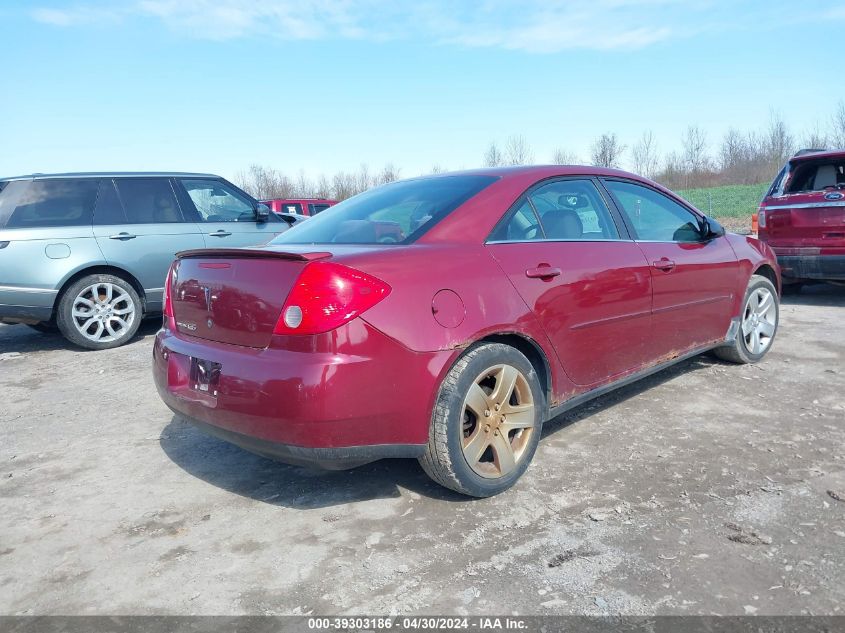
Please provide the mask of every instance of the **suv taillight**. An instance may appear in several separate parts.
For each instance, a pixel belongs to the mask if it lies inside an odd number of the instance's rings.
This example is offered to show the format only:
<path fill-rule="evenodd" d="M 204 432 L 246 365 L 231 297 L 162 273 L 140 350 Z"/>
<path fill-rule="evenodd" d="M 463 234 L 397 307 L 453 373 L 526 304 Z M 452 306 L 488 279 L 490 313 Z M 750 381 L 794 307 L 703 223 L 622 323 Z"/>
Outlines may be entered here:
<path fill-rule="evenodd" d="M 289 294 L 274 330 L 274 334 L 287 335 L 297 335 L 316 334 L 330 331 L 350 321 L 375 305 L 387 296 L 391 290 L 388 284 L 363 272 L 338 264 L 326 262 L 313 262 L 306 265 Z"/>
<path fill-rule="evenodd" d="M 766 228 L 766 211 L 764 206 L 759 206 L 757 216 L 758 228 Z"/>

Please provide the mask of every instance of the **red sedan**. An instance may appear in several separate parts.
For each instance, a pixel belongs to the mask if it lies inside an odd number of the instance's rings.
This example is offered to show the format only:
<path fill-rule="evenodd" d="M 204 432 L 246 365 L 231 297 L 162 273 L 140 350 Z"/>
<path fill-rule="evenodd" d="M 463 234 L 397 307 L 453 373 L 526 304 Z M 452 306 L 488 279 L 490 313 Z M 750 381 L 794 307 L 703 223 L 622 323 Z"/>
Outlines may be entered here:
<path fill-rule="evenodd" d="M 536 450 L 543 422 L 572 407 L 708 349 L 730 362 L 758 362 L 770 349 L 778 326 L 780 273 L 771 249 L 753 238 L 733 235 L 661 186 L 623 171 L 560 166 L 490 169 L 426 177 L 392 183 L 358 195 L 287 231 L 265 247 L 181 252 L 167 279 L 164 323 L 154 347 L 154 374 L 159 394 L 175 412 L 213 434 L 249 450 L 290 463 L 346 468 L 382 458 L 417 458 L 430 476 L 446 487 L 481 498 L 506 490 L 525 472 Z M 378 229 L 386 221 L 399 226 L 388 241 Z"/>

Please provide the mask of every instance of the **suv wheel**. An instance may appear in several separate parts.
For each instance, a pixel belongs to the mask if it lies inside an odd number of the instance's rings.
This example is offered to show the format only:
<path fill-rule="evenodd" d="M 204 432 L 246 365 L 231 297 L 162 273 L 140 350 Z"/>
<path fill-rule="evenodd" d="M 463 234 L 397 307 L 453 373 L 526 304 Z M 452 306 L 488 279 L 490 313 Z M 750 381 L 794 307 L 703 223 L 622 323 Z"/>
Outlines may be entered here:
<path fill-rule="evenodd" d="M 142 315 L 142 308 L 140 299 L 133 286 L 123 279 L 112 275 L 98 274 L 83 277 L 65 290 L 59 303 L 57 314 L 57 324 L 62 334 L 73 343 L 86 349 L 99 350 L 117 347 L 129 341 L 138 329 Z"/>
<path fill-rule="evenodd" d="M 502 344 L 483 344 L 468 351 L 448 373 L 441 387 L 432 417 L 428 447 L 420 462 L 427 474 L 443 486 L 464 494 L 476 497 L 487 497 L 500 493 L 513 485 L 528 468 L 538 444 L 545 413 L 545 399 L 537 374 L 528 359 L 516 349 Z"/>
<path fill-rule="evenodd" d="M 777 291 L 771 281 L 760 275 L 752 275 L 746 292 L 740 319 L 740 327 L 733 345 L 715 349 L 715 354 L 721 359 L 740 364 L 755 363 L 762 359 L 770 349 L 777 331 L 779 320 L 779 303 Z"/>

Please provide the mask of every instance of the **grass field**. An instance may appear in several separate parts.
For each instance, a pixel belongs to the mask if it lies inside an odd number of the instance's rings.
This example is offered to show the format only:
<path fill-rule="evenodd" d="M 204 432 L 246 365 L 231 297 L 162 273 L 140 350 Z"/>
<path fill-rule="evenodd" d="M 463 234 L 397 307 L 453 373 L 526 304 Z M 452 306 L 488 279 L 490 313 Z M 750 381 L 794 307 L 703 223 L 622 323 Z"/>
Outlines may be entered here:
<path fill-rule="evenodd" d="M 750 185 L 732 185 L 719 187 L 679 190 L 675 192 L 690 202 L 700 210 L 708 215 L 718 218 L 735 218 L 750 221 L 751 214 L 755 212 L 762 198 L 769 186 L 769 182 Z"/>

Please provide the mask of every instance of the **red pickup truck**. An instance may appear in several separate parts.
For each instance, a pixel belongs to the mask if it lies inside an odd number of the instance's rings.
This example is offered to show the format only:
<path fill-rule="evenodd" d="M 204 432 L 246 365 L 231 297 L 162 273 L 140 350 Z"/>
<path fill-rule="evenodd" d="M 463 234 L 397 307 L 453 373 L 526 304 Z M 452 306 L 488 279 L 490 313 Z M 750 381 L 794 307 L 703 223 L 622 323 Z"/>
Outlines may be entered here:
<path fill-rule="evenodd" d="M 269 207 L 274 213 L 281 214 L 291 214 L 309 216 L 313 216 L 336 204 L 337 200 L 314 198 L 301 198 L 299 199 L 275 199 L 261 200 L 261 202 Z"/>

